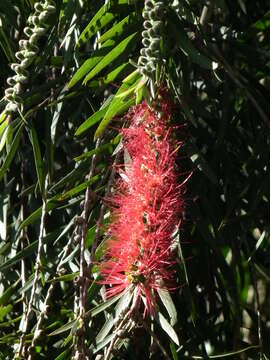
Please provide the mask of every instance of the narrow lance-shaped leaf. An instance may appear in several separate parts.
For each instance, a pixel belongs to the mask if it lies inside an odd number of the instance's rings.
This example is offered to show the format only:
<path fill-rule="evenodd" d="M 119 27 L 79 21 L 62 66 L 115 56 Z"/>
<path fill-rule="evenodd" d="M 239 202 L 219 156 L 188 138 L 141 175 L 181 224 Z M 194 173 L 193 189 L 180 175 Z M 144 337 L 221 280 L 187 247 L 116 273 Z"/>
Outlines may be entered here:
<path fill-rule="evenodd" d="M 101 43 L 109 39 L 115 37 L 113 36 L 118 36 L 122 34 L 130 24 L 135 23 L 136 23 L 136 19 L 138 19 L 135 12 L 132 13 L 126 17 L 120 22 L 115 25 L 101 36 L 98 41 L 100 43 Z"/>
<path fill-rule="evenodd" d="M 162 314 L 160 312 L 156 315 L 156 319 L 159 324 L 162 328 L 169 336 L 174 342 L 175 344 L 179 346 L 179 340 L 177 335 L 173 328 Z"/>
<path fill-rule="evenodd" d="M 22 133 L 23 127 L 24 129 L 24 124 L 22 123 L 19 128 L 16 134 L 12 143 L 9 151 L 0 170 L 0 182 L 7 171 L 15 155 L 19 145 Z"/>
<path fill-rule="evenodd" d="M 123 40 L 112 50 L 106 55 L 105 55 L 102 59 L 95 67 L 85 78 L 83 83 L 85 83 L 85 84 L 100 72 L 110 64 L 122 54 L 126 51 L 132 40 L 134 40 L 138 33 L 136 32 L 135 32 Z"/>
<path fill-rule="evenodd" d="M 72 87 L 79 81 L 92 69 L 103 59 L 105 55 L 109 53 L 113 47 L 115 43 L 113 40 L 108 40 L 103 44 L 101 48 L 97 50 L 92 53 L 90 58 L 85 61 L 84 62 L 76 72 L 70 81 L 68 85 L 68 89 Z"/>
<path fill-rule="evenodd" d="M 37 133 L 34 127 L 32 125 L 31 132 L 31 137 L 34 154 L 35 163 L 40 189 L 42 195 L 44 191 L 44 172 L 43 165 L 40 148 Z"/>
<path fill-rule="evenodd" d="M 122 93 L 127 91 L 131 88 L 135 88 L 134 84 L 138 84 L 139 83 L 141 79 L 141 75 L 137 72 L 133 72 L 131 77 L 129 81 L 125 81 L 121 86 L 117 92 L 106 113 L 95 134 L 95 139 L 102 135 L 112 119 L 114 117 L 121 114 L 134 104 L 135 104 L 135 98 L 134 95 L 131 99 L 127 100 L 124 98 L 117 97 Z"/>

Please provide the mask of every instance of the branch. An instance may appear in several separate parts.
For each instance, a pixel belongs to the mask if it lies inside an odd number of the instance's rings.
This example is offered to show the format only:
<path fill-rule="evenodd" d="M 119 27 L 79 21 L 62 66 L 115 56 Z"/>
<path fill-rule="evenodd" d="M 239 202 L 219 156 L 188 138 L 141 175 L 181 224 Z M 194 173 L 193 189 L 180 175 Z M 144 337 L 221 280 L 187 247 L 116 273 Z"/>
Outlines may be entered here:
<path fill-rule="evenodd" d="M 79 282 L 80 286 L 79 293 L 79 309 L 78 307 L 79 315 L 79 327 L 77 331 L 78 340 L 77 347 L 75 355 L 75 359 L 85 359 L 86 357 L 85 337 L 84 334 L 85 333 L 84 318 L 86 310 L 86 301 L 88 285 L 88 279 L 86 275 L 87 271 L 86 267 L 85 252 L 85 244 L 88 227 L 88 220 L 91 208 L 91 202 L 93 197 L 90 185 L 86 190 L 84 203 L 83 207 L 83 211 L 82 215 L 77 218 L 77 225 L 75 231 L 80 241 L 80 277 Z M 92 178 L 95 170 L 96 165 L 97 155 L 95 154 L 92 159 L 90 171 L 88 175 L 88 180 Z M 96 143 L 96 148 L 98 148 L 100 144 L 100 139 L 98 139 Z"/>
<path fill-rule="evenodd" d="M 26 358 L 26 351 L 24 342 L 28 329 L 30 317 L 32 310 L 34 300 L 41 266 L 41 258 L 43 247 L 43 240 L 45 232 L 46 209 L 47 201 L 47 191 L 49 179 L 48 173 L 45 180 L 45 188 L 42 207 L 42 213 L 41 217 L 40 230 L 38 242 L 38 250 L 35 265 L 35 271 L 33 284 L 25 318 L 24 317 L 23 324 L 22 335 L 21 335 L 19 348 L 18 350 L 19 356 L 24 355 Z M 16 358 L 16 353 L 15 356 Z"/>

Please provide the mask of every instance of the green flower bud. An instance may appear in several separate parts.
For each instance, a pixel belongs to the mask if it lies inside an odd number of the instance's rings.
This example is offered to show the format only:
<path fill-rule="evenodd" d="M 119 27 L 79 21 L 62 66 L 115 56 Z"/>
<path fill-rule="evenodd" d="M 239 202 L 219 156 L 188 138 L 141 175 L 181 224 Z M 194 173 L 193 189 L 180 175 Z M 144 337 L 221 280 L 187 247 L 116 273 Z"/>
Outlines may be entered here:
<path fill-rule="evenodd" d="M 16 63 L 12 63 L 11 65 L 11 69 L 14 71 L 17 71 L 15 70 L 17 66 L 18 66 L 20 65 Z"/>
<path fill-rule="evenodd" d="M 150 37 L 149 34 L 148 30 L 145 30 L 142 32 L 142 36 L 145 38 L 149 38 Z"/>
<path fill-rule="evenodd" d="M 28 78 L 26 76 L 22 75 L 16 75 L 15 77 L 14 75 L 14 80 L 15 78 L 16 82 L 22 83 L 20 84 L 24 84 L 28 82 Z"/>
<path fill-rule="evenodd" d="M 29 37 L 32 35 L 33 31 L 30 27 L 25 27 L 24 29 L 24 33 Z"/>
<path fill-rule="evenodd" d="M 39 27 L 35 26 L 33 30 L 33 33 L 38 35 L 39 37 L 45 34 L 47 30 L 46 29 L 46 28 Z"/>
<path fill-rule="evenodd" d="M 147 64 L 148 60 L 146 57 L 142 56 L 140 56 L 138 61 L 139 65 L 143 65 Z"/>
<path fill-rule="evenodd" d="M 151 40 L 150 47 L 149 45 L 150 50 L 155 51 L 160 49 L 160 39 L 156 38 L 154 38 Z"/>
<path fill-rule="evenodd" d="M 155 5 L 151 0 L 146 0 L 145 3 L 145 8 L 148 9 L 153 9 Z"/>
<path fill-rule="evenodd" d="M 19 45 L 22 49 L 23 48 L 27 47 L 28 43 L 29 43 L 28 40 L 21 40 L 19 41 Z"/>
<path fill-rule="evenodd" d="M 5 112 L 9 113 L 12 112 L 16 112 L 18 108 L 18 105 L 14 103 L 8 103 L 5 108 Z"/>
<path fill-rule="evenodd" d="M 142 41 L 142 44 L 146 47 L 148 47 L 150 44 L 150 40 L 146 38 L 145 37 Z"/>
<path fill-rule="evenodd" d="M 150 16 L 148 11 L 144 10 L 142 14 L 143 18 L 147 20 L 150 20 Z"/>
<path fill-rule="evenodd" d="M 12 86 L 12 87 L 16 84 L 16 80 L 15 77 L 9 77 L 7 80 L 8 85 Z"/>
<path fill-rule="evenodd" d="M 36 26 L 39 24 L 39 16 L 32 16 L 32 24 Z"/>
<path fill-rule="evenodd" d="M 31 45 L 35 45 L 37 42 L 40 36 L 38 34 L 34 33 L 30 38 L 29 41 Z"/>
<path fill-rule="evenodd" d="M 32 58 L 28 58 L 24 59 L 21 63 L 21 68 L 24 69 L 28 67 L 29 67 L 32 62 Z"/>
<path fill-rule="evenodd" d="M 153 28 L 152 27 L 152 23 L 148 20 L 146 20 L 146 22 L 145 20 L 143 24 L 144 28 L 149 29 Z"/>
<path fill-rule="evenodd" d="M 57 10 L 56 9 L 55 6 L 51 5 L 47 5 L 45 8 L 48 12 L 53 13 Z"/>
<path fill-rule="evenodd" d="M 16 94 L 20 94 L 22 91 L 22 87 L 20 83 L 17 83 L 14 87 L 14 91 Z"/>
<path fill-rule="evenodd" d="M 23 51 L 19 51 L 15 53 L 16 58 L 20 61 L 24 59 L 24 51 L 22 50 Z"/>
<path fill-rule="evenodd" d="M 36 3 L 35 2 L 34 7 L 37 12 L 42 12 L 43 11 L 43 7 L 40 3 Z"/>
<path fill-rule="evenodd" d="M 49 16 L 49 12 L 45 10 L 41 12 L 38 17 L 39 19 L 39 21 L 45 21 Z"/>
<path fill-rule="evenodd" d="M 12 86 L 11 88 L 7 88 L 5 91 L 5 96 L 12 95 L 14 94 L 14 89 Z"/>
<path fill-rule="evenodd" d="M 145 48 L 141 48 L 140 50 L 140 54 L 143 56 L 147 55 L 146 54 L 145 51 L 146 49 Z"/>

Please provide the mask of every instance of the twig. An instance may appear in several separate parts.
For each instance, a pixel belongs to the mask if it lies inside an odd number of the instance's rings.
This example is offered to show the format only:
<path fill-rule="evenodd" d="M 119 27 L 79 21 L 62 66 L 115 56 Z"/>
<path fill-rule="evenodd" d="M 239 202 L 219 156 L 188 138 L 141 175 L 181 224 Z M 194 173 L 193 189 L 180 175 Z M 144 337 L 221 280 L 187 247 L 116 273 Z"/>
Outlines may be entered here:
<path fill-rule="evenodd" d="M 46 297 L 44 303 L 44 307 L 40 314 L 35 330 L 33 339 L 31 345 L 29 349 L 34 349 L 34 348 L 37 344 L 38 341 L 42 334 L 41 328 L 44 318 L 48 315 L 49 303 L 56 285 L 57 284 L 56 282 L 52 282 L 48 289 Z M 71 247 L 74 241 L 74 237 L 72 236 L 71 236 L 66 246 L 63 254 L 59 262 L 56 271 L 57 275 L 61 275 L 61 271 L 63 268 L 63 262 L 70 252 Z M 30 351 L 28 358 L 28 360 L 32 360 L 33 358 L 33 353 Z"/>
<path fill-rule="evenodd" d="M 43 198 L 42 213 L 41 217 L 40 230 L 38 242 L 38 249 L 35 266 L 34 280 L 31 292 L 30 299 L 28 304 L 27 311 L 23 324 L 22 334 L 20 340 L 19 350 L 18 351 L 20 357 L 23 354 L 26 358 L 26 351 L 24 342 L 28 329 L 30 317 L 32 310 L 34 300 L 41 266 L 41 258 L 43 246 L 43 240 L 45 232 L 46 209 L 47 199 L 47 192 L 49 177 L 47 174 L 45 181 L 45 189 Z M 16 353 L 15 356 L 16 358 Z"/>
<path fill-rule="evenodd" d="M 75 359 L 85 359 L 86 357 L 85 340 L 84 331 L 85 333 L 84 318 L 86 310 L 86 301 L 88 285 L 86 274 L 85 246 L 86 237 L 88 228 L 88 220 L 90 212 L 91 206 L 92 195 L 92 191 L 89 185 L 86 190 L 84 203 L 83 207 L 83 211 L 82 215 L 77 218 L 77 225 L 75 231 L 80 238 L 80 277 L 79 282 L 80 286 L 79 293 L 79 327 L 77 332 L 78 338 L 78 342 L 76 351 L 75 355 Z M 92 178 L 95 170 L 96 162 L 97 155 L 95 154 L 92 159 L 90 171 L 88 175 L 88 180 Z M 96 148 L 98 148 L 100 144 L 100 139 L 98 139 L 96 143 Z"/>
<path fill-rule="evenodd" d="M 142 325 L 146 331 L 150 334 L 154 341 L 160 349 L 164 356 L 167 360 L 170 360 L 170 358 L 168 354 L 163 346 L 157 337 L 154 333 L 149 327 L 147 323 L 142 319 L 141 318 L 142 324 Z"/>

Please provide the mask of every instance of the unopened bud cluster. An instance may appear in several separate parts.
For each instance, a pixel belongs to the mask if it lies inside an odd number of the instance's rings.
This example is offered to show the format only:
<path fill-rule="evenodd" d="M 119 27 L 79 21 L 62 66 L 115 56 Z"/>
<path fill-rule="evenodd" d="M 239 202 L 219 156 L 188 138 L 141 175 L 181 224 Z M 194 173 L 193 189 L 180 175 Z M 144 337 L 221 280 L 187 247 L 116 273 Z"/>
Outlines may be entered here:
<path fill-rule="evenodd" d="M 143 24 L 145 30 L 142 33 L 143 40 L 142 41 L 143 47 L 140 52 L 141 56 L 139 58 L 138 64 L 142 74 L 146 76 L 151 78 L 155 72 L 157 66 L 161 60 L 161 41 L 164 25 L 164 16 L 166 11 L 166 7 L 163 1 L 149 0 L 145 0 L 145 6 L 143 12 L 143 17 L 145 20 Z"/>
<path fill-rule="evenodd" d="M 34 5 L 35 10 L 33 15 L 28 18 L 28 25 L 23 29 L 27 39 L 20 40 L 19 43 L 20 50 L 15 55 L 18 61 L 17 63 L 11 63 L 11 69 L 17 74 L 12 77 L 7 78 L 7 82 L 10 87 L 5 90 L 5 99 L 9 102 L 6 106 L 5 111 L 8 113 L 16 112 L 19 107 L 22 103 L 22 99 L 20 96 L 23 90 L 23 84 L 27 84 L 29 77 L 29 73 L 27 69 L 32 63 L 39 50 L 38 43 L 39 38 L 47 32 L 46 21 L 50 15 L 56 11 L 55 3 L 51 0 L 46 0 L 44 3 L 38 2 Z"/>

